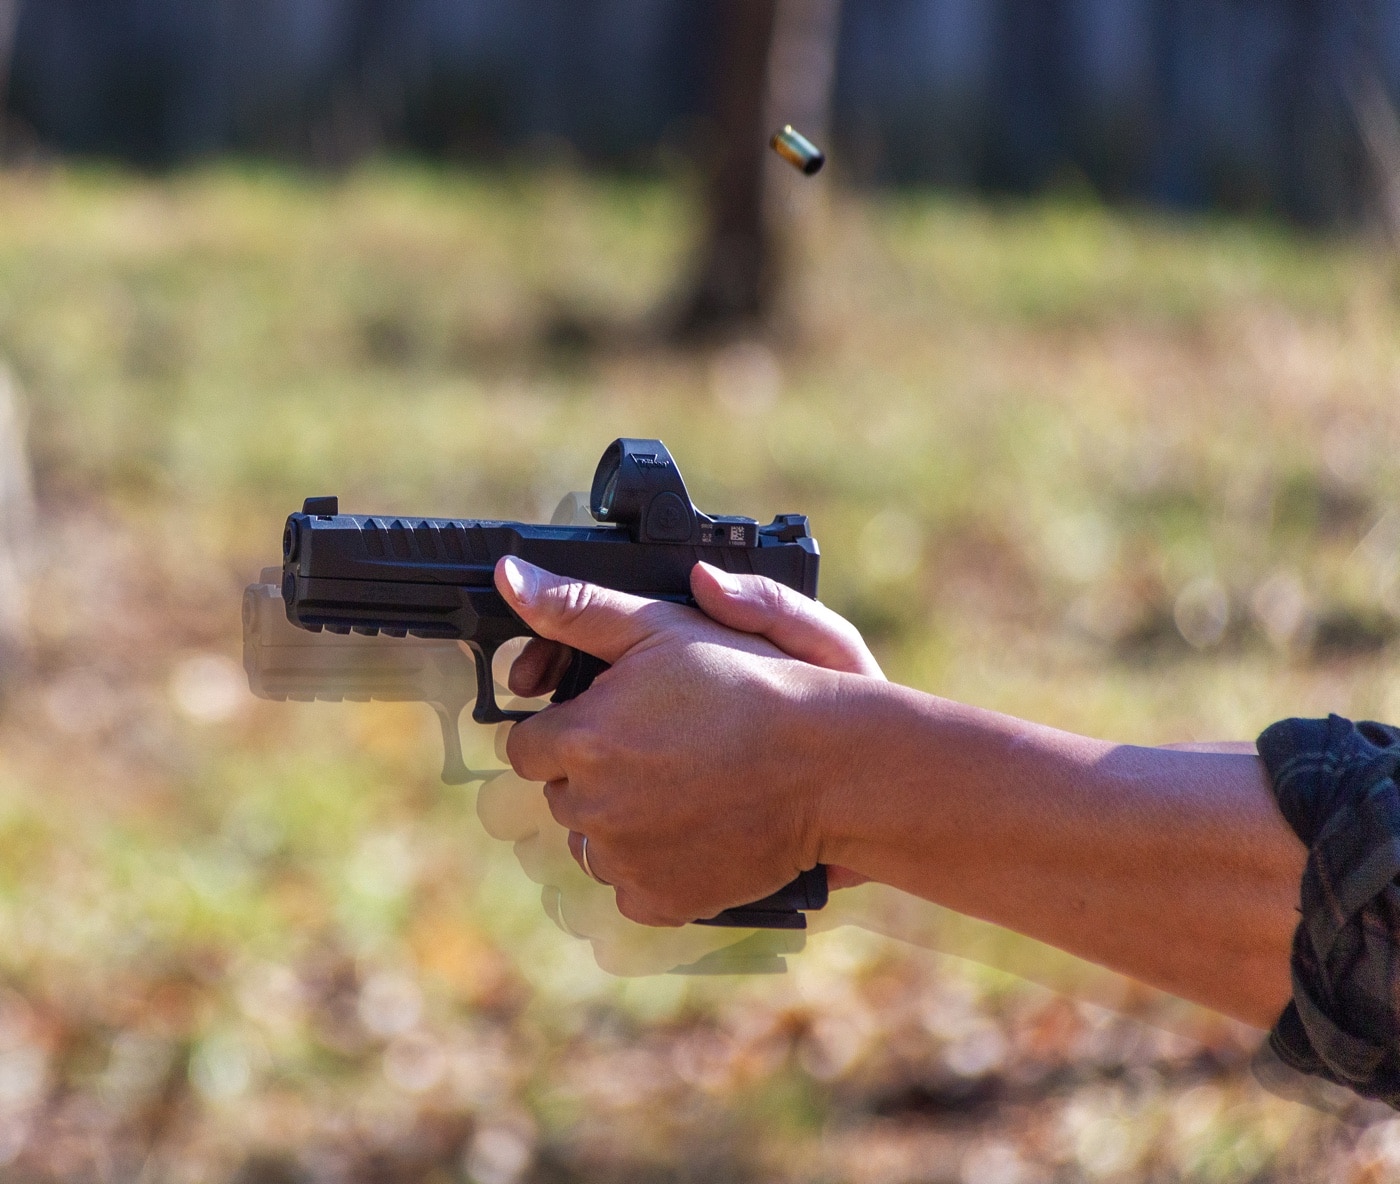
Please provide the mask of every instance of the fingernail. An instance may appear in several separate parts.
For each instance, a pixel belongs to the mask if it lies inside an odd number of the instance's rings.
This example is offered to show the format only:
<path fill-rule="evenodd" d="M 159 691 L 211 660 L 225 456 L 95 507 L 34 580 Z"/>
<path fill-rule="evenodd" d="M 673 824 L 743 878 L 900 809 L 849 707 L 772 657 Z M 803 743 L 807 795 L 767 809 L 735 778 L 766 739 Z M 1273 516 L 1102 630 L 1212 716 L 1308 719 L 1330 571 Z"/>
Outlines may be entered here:
<path fill-rule="evenodd" d="M 737 595 L 741 593 L 742 587 L 738 579 L 732 574 L 709 564 L 705 564 L 715 581 L 724 592 L 729 595 Z"/>
<path fill-rule="evenodd" d="M 503 561 L 503 571 L 507 582 L 516 598 L 521 604 L 528 605 L 533 602 L 538 588 L 537 570 L 531 565 L 519 560 L 513 556 L 506 556 Z"/>

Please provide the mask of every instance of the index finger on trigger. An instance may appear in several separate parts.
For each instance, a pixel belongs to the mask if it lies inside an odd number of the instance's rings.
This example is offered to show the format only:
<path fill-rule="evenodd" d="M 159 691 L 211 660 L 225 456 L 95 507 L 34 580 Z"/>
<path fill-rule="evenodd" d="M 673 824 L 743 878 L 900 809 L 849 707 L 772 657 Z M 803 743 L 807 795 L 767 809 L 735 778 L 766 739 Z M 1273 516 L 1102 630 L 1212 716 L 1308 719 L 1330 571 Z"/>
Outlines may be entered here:
<path fill-rule="evenodd" d="M 558 686 L 572 659 L 573 651 L 560 643 L 536 637 L 529 640 L 511 665 L 508 675 L 508 688 L 514 694 L 523 698 L 537 697 L 552 691 Z"/>

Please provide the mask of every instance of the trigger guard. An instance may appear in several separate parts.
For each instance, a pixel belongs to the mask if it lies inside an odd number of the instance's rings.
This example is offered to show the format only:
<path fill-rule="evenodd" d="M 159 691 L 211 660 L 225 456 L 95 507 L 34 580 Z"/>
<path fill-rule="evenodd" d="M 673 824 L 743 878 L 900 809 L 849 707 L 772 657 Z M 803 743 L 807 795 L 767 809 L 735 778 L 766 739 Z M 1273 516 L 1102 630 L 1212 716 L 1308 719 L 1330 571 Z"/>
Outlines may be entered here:
<path fill-rule="evenodd" d="M 529 718 L 537 713 L 532 710 L 501 709 L 493 701 L 487 705 L 478 699 L 477 704 L 473 709 L 472 716 L 474 721 L 481 724 L 494 724 L 506 722 L 518 722 Z"/>
<path fill-rule="evenodd" d="M 477 642 L 466 642 L 474 657 L 477 679 L 477 692 L 471 718 L 478 724 L 492 724 L 506 722 L 517 722 L 530 717 L 535 712 L 500 708 L 496 699 L 496 689 L 493 672 L 494 655 L 502 642 L 488 648 Z"/>

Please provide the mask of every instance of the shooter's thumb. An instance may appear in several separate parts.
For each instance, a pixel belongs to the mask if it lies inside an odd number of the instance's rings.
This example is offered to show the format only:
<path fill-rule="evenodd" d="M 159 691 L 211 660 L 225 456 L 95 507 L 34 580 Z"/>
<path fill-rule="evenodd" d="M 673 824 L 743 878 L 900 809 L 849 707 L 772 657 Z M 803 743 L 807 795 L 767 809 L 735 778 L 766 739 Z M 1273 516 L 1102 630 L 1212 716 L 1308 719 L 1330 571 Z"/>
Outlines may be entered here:
<path fill-rule="evenodd" d="M 507 603 L 538 635 L 590 654 L 610 664 L 672 623 L 677 606 L 648 600 L 571 578 L 555 575 L 513 556 L 504 557 L 496 566 L 495 586 Z"/>

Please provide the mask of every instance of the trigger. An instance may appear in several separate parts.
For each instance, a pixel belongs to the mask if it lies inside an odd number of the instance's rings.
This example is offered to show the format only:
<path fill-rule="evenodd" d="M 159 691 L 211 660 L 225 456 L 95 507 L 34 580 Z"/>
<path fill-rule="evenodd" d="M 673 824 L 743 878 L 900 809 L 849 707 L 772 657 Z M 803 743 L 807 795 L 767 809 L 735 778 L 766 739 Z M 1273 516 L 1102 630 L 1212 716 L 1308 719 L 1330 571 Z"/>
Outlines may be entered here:
<path fill-rule="evenodd" d="M 608 664 L 590 654 L 580 650 L 575 650 L 569 666 L 554 693 L 551 702 L 562 703 L 574 698 L 583 693 L 602 672 L 608 668 Z"/>

